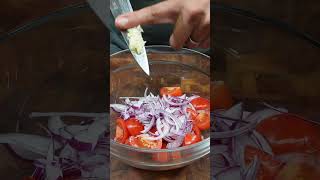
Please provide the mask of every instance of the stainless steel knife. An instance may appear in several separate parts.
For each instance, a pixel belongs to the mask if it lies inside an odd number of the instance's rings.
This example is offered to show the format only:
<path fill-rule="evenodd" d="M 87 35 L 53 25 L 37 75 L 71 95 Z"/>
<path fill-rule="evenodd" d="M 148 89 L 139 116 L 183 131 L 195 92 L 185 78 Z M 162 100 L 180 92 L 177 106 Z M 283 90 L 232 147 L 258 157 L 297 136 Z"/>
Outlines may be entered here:
<path fill-rule="evenodd" d="M 129 0 L 110 0 L 110 9 L 112 13 L 112 14 L 115 18 L 120 15 L 124 13 L 132 12 L 133 10 L 131 4 Z M 88 0 L 88 2 L 100 18 L 104 23 L 105 25 L 107 24 L 106 19 L 107 14 L 108 16 L 108 9 L 100 8 L 103 7 L 107 7 L 107 5 L 108 1 L 104 0 Z M 143 46 L 142 52 L 139 54 L 131 50 L 130 50 L 135 60 L 146 74 L 150 76 L 149 64 L 145 47 Z M 125 41 L 129 48 L 128 32 L 126 31 L 122 31 L 121 33 Z"/>

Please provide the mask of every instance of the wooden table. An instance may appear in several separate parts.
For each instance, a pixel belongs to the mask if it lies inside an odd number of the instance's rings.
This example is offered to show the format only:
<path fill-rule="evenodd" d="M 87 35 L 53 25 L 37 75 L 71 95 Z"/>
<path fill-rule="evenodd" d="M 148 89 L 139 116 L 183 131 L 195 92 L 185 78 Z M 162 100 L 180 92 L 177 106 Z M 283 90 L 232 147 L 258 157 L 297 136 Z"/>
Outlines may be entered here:
<path fill-rule="evenodd" d="M 131 167 L 114 158 L 110 157 L 110 179 L 115 180 L 128 180 L 126 179 L 135 180 L 210 180 L 210 157 L 203 158 L 199 160 L 188 166 L 179 169 L 167 171 L 151 171 L 143 170 Z"/>

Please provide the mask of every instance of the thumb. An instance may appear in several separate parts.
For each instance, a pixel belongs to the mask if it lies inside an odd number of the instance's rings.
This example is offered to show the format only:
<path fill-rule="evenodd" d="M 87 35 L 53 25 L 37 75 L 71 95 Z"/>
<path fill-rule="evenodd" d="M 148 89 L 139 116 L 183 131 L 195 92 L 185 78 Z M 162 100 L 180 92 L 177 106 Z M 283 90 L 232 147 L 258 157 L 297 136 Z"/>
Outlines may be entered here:
<path fill-rule="evenodd" d="M 176 1 L 165 1 L 154 5 L 132 12 L 121 15 L 116 18 L 115 23 L 116 27 L 119 29 L 123 30 L 135 27 L 139 25 L 153 24 L 174 23 L 176 18 L 177 18 L 178 13 L 177 6 L 173 3 Z"/>

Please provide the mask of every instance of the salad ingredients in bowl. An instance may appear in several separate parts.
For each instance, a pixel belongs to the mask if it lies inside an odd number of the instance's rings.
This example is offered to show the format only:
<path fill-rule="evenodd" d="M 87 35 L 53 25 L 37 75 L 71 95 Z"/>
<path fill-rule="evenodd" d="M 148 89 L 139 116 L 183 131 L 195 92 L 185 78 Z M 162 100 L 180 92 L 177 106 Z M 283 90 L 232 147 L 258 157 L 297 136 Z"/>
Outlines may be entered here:
<path fill-rule="evenodd" d="M 111 107 L 115 112 L 119 113 L 119 117 L 116 120 L 116 132 L 115 141 L 119 143 L 141 148 L 158 149 L 172 149 L 197 143 L 203 139 L 201 132 L 202 131 L 210 129 L 210 101 L 197 95 L 188 96 L 183 93 L 180 87 L 164 87 L 160 89 L 160 95 L 155 96 L 151 93 L 147 96 L 147 89 L 146 89 L 143 97 L 121 97 L 123 104 L 112 104 Z"/>
<path fill-rule="evenodd" d="M 209 162 L 210 142 L 209 132 L 210 123 L 206 124 L 205 119 L 210 122 L 209 114 L 210 80 L 210 57 L 195 51 L 186 49 L 175 50 L 168 46 L 146 46 L 146 54 L 148 55 L 151 74 L 148 76 L 141 70 L 132 57 L 130 50 L 125 50 L 115 54 L 111 55 L 110 66 L 110 147 L 111 163 L 116 165 L 118 160 L 128 165 L 141 169 L 157 171 L 167 170 L 180 168 L 188 165 L 198 160 Z M 200 105 L 205 101 L 207 105 Z M 196 122 L 199 122 L 199 126 L 196 126 Z"/>

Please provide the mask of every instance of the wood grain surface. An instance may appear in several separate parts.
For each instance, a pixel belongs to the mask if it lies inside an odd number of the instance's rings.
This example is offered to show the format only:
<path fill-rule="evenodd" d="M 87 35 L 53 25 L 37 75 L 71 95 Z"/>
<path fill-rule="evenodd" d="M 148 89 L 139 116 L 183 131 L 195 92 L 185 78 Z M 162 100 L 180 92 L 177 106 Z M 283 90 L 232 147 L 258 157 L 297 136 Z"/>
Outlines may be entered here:
<path fill-rule="evenodd" d="M 127 165 L 116 159 L 111 157 L 110 160 L 110 179 L 113 180 L 169 180 L 210 180 L 210 157 L 203 158 L 199 160 L 188 166 L 179 169 L 166 171 L 150 171 L 138 169 Z"/>

